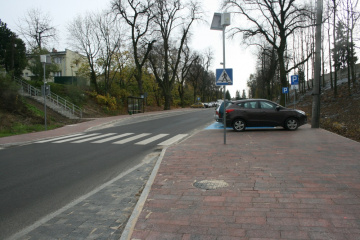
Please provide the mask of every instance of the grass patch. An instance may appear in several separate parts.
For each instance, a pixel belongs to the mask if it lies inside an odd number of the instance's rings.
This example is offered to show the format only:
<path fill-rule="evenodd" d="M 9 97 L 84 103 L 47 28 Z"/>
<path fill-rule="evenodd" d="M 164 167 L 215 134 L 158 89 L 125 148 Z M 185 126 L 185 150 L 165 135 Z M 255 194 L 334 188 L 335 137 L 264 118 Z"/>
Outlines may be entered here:
<path fill-rule="evenodd" d="M 4 129 L 1 131 L 0 132 L 0 137 L 4 137 L 16 135 L 29 133 L 33 132 L 37 132 L 44 131 L 45 129 L 45 122 L 43 125 L 39 124 L 27 125 L 29 124 L 27 124 L 16 123 L 12 125 L 11 129 Z M 47 125 L 47 130 L 55 129 L 56 128 L 61 127 L 61 125 L 57 124 L 49 124 L 51 125 Z"/>
<path fill-rule="evenodd" d="M 39 109 L 32 105 L 27 103 L 25 103 L 27 108 L 34 116 L 43 117 L 45 116 L 44 111 L 39 110 Z"/>

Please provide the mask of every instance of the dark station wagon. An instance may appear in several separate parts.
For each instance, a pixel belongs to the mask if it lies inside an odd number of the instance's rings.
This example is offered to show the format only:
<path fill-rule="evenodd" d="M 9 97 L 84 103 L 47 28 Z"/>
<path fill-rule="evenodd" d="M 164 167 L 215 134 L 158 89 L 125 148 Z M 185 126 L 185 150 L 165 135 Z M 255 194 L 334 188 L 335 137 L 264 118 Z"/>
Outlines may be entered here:
<path fill-rule="evenodd" d="M 244 131 L 248 127 L 275 127 L 279 126 L 283 127 L 288 130 L 296 130 L 298 127 L 307 123 L 307 117 L 304 111 L 294 109 L 286 108 L 274 102 L 264 99 L 247 99 L 241 100 L 235 102 L 226 108 L 226 126 L 231 127 L 236 131 Z"/>

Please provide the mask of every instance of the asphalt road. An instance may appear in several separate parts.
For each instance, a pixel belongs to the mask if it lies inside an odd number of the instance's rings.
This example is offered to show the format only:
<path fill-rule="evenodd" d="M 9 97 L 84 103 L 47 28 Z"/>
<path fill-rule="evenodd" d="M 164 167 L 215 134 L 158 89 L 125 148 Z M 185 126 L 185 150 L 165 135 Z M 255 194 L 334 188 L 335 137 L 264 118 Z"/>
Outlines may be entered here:
<path fill-rule="evenodd" d="M 55 139 L 42 142 L 35 142 L 28 145 L 12 147 L 0 151 L 0 238 L 3 239 L 10 236 L 43 217 L 57 210 L 91 191 L 95 188 L 112 179 L 138 164 L 148 155 L 162 148 L 160 144 L 174 137 L 180 139 L 185 138 L 198 129 L 202 129 L 212 122 L 214 109 L 200 109 L 195 111 L 176 113 L 166 112 L 157 116 L 139 117 L 130 121 L 126 120 L 84 133 L 71 139 Z"/>

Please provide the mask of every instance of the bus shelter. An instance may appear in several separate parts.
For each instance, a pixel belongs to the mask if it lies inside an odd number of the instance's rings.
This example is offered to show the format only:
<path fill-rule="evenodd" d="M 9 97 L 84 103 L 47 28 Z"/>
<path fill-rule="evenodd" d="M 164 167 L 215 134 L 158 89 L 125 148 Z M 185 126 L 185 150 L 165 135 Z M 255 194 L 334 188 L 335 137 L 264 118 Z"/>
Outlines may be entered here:
<path fill-rule="evenodd" d="M 140 113 L 144 113 L 144 98 L 138 97 L 129 96 L 127 99 L 128 99 L 128 112 L 130 115 L 133 114 Z"/>

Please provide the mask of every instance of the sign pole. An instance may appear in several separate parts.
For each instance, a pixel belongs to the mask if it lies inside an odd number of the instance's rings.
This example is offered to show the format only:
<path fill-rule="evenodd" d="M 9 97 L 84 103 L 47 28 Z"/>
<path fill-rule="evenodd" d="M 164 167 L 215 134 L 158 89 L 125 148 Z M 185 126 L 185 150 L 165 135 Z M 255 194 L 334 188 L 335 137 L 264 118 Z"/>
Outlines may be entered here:
<path fill-rule="evenodd" d="M 226 144 L 226 85 L 230 82 L 232 82 L 231 77 L 229 78 L 228 74 L 226 73 L 225 56 L 225 32 L 226 26 L 230 26 L 230 13 L 224 12 L 226 13 L 214 13 L 214 17 L 213 17 L 210 29 L 213 30 L 219 30 L 223 31 L 223 70 L 219 77 L 223 77 L 221 86 L 222 85 L 224 85 L 224 107 L 223 114 L 224 134 L 224 144 Z M 231 74 L 232 76 L 232 71 Z"/>
<path fill-rule="evenodd" d="M 46 79 L 45 74 L 46 62 L 43 63 L 44 71 L 44 92 L 43 90 L 44 98 L 44 107 L 45 123 L 45 130 L 47 130 L 47 120 L 46 105 Z"/>
<path fill-rule="evenodd" d="M 226 146 L 226 85 L 224 85 L 224 109 L 223 116 L 224 132 L 224 143 Z M 226 27 L 224 24 L 223 29 L 223 66 L 224 72 L 226 67 L 225 64 L 225 31 Z"/>
<path fill-rule="evenodd" d="M 294 110 L 295 108 L 296 92 L 297 87 L 298 89 L 299 83 L 299 76 L 297 75 L 292 75 L 291 78 L 291 89 L 294 89 Z"/>

